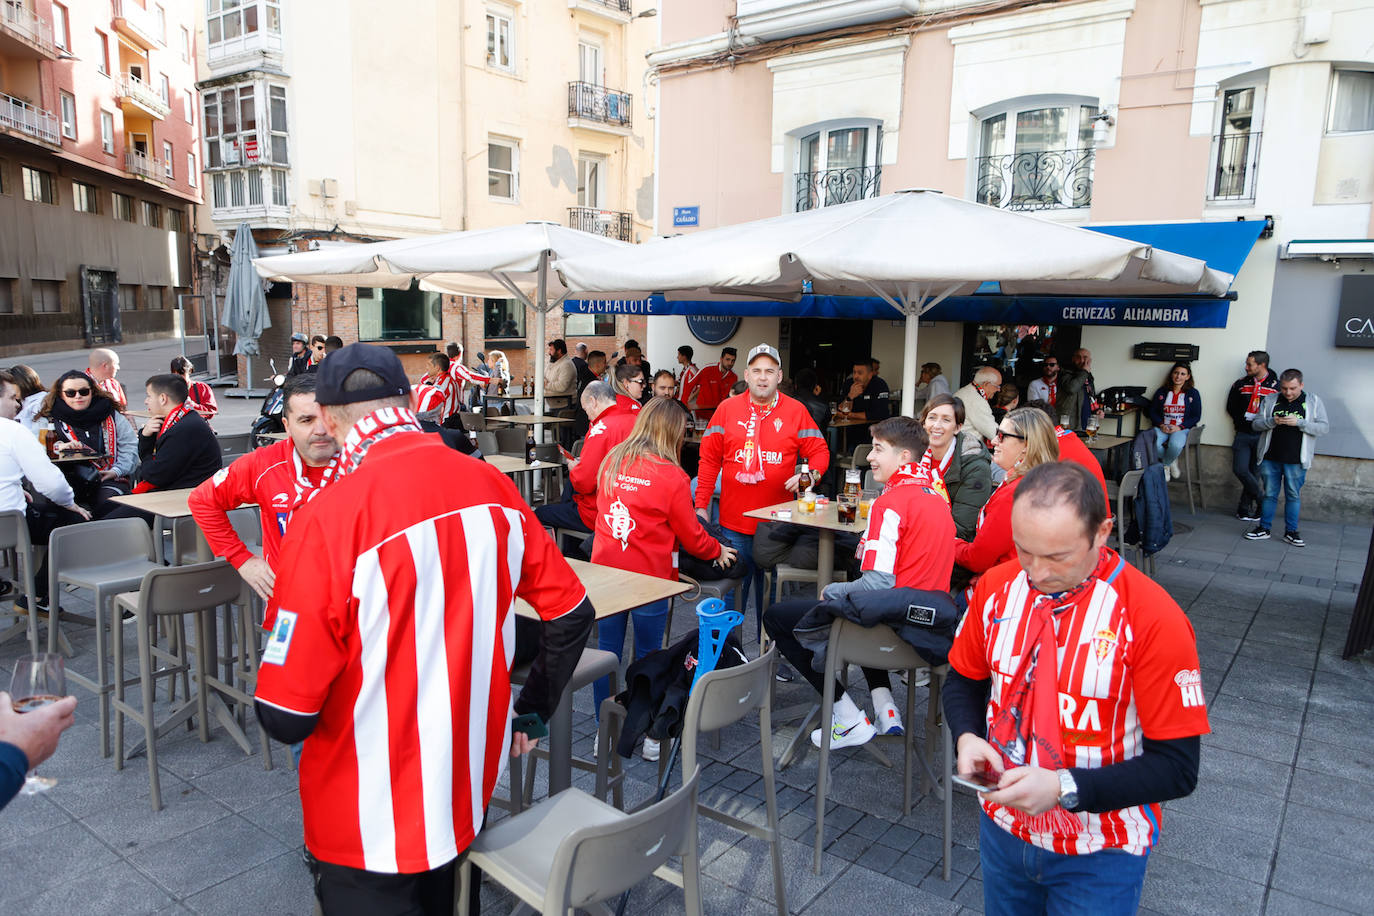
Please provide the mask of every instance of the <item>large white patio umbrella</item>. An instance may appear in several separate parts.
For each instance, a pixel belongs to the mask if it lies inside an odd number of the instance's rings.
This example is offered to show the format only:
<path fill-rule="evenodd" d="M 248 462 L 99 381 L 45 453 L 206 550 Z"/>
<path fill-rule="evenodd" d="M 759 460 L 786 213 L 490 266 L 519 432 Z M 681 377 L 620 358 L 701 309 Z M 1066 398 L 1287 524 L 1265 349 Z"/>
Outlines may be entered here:
<path fill-rule="evenodd" d="M 313 251 L 258 258 L 253 262 L 260 276 L 280 281 L 364 287 L 407 288 L 416 280 L 422 290 L 478 297 L 514 297 L 536 312 L 535 403 L 542 406 L 546 363 L 542 353 L 548 311 L 560 305 L 568 292 L 551 266 L 564 257 L 586 257 L 631 247 L 628 243 L 538 220 L 515 225 L 366 244 L 346 245 Z"/>
<path fill-rule="evenodd" d="M 805 294 L 880 297 L 906 318 L 902 413 L 912 415 L 916 382 L 916 347 L 920 316 L 949 295 L 971 295 L 984 282 L 996 280 L 1007 295 L 1063 295 L 1150 296 L 1198 293 L 1224 295 L 1233 277 L 1208 268 L 1204 262 L 1136 242 L 951 197 L 937 191 L 915 190 L 708 230 L 590 256 L 565 257 L 556 265 L 565 286 L 576 298 L 637 299 L 657 294 L 669 299 L 693 300 L 757 298 L 795 301 Z"/>

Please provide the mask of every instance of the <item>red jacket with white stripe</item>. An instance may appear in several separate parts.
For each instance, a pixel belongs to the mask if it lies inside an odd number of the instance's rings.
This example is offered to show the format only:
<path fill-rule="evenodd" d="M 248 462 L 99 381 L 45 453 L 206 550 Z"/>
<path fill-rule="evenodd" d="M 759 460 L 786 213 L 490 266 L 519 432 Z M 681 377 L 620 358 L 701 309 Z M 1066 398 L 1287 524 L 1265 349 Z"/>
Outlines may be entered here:
<path fill-rule="evenodd" d="M 744 460 L 745 433 L 751 416 L 751 394 L 746 392 L 728 399 L 716 409 L 702 438 L 695 506 L 709 510 L 714 493 L 716 477 L 721 472 L 720 523 L 727 528 L 745 534 L 754 534 L 760 520 L 744 517 L 744 512 L 783 502 L 792 497 L 784 483 L 796 473 L 796 465 L 804 458 L 817 480 L 824 475 L 830 460 L 828 445 L 805 407 L 794 398 L 778 393 L 776 405 L 758 422 L 755 445 L 761 457 L 764 479 L 756 483 L 743 483 L 735 476 L 746 471 Z"/>
<path fill-rule="evenodd" d="M 693 509 L 687 474 L 679 466 L 654 458 L 644 458 L 621 469 L 611 490 L 599 489 L 596 496 L 597 509 L 592 562 L 603 565 L 673 580 L 678 578 L 677 548 L 680 543 L 687 552 L 702 559 L 715 560 L 720 554 L 720 544 L 707 533 Z"/>
<path fill-rule="evenodd" d="M 604 411 L 589 427 L 577 465 L 570 470 L 569 478 L 573 488 L 573 496 L 583 523 L 590 529 L 595 530 L 597 510 L 597 482 L 601 465 L 607 454 L 628 437 L 635 423 L 636 412 L 623 407 L 618 400 L 617 404 Z"/>
<path fill-rule="evenodd" d="M 948 501 L 939 491 L 909 478 L 889 486 L 872 504 L 867 525 L 859 546 L 861 568 L 865 575 L 855 582 L 835 584 L 827 588 L 826 595 L 831 598 L 850 592 L 882 587 L 948 591 L 954 560 L 956 532 Z"/>

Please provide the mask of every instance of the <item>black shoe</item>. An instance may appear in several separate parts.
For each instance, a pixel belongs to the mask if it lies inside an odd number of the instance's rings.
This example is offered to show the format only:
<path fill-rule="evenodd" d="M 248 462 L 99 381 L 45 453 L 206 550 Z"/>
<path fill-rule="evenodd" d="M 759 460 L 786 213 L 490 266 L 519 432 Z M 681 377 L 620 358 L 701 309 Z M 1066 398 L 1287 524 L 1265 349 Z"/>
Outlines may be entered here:
<path fill-rule="evenodd" d="M 1284 539 L 1289 545 L 1297 547 L 1306 547 L 1306 541 L 1300 537 L 1299 531 L 1293 531 L 1285 532 Z"/>
<path fill-rule="evenodd" d="M 784 662 L 780 662 L 775 669 L 775 681 L 782 683 L 791 683 L 794 679 L 794 673 L 789 665 Z"/>
<path fill-rule="evenodd" d="M 1244 534 L 1244 537 L 1251 540 L 1258 540 L 1269 539 L 1271 535 L 1270 529 L 1257 526 Z"/>
<path fill-rule="evenodd" d="M 48 597 L 39 597 L 37 601 L 37 606 L 39 617 L 45 617 L 49 614 L 50 604 Z M 22 610 L 27 613 L 29 605 L 27 596 L 20 596 L 15 601 L 15 606 L 16 610 Z"/>
<path fill-rule="evenodd" d="M 1259 511 L 1257 506 L 1253 506 L 1247 503 L 1243 503 L 1237 508 L 1236 517 L 1240 521 L 1253 522 L 1259 521 Z"/>

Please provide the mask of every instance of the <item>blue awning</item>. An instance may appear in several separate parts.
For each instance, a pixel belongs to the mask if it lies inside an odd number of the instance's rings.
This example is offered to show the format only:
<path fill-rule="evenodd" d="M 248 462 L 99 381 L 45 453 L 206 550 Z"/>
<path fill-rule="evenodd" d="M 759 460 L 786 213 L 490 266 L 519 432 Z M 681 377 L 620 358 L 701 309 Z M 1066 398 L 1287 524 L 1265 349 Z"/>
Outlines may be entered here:
<path fill-rule="evenodd" d="M 1146 244 L 1168 251 L 1205 261 L 1212 268 L 1235 276 L 1268 223 L 1265 219 L 1258 220 L 1117 225 L 1084 227 L 1094 231 Z"/>

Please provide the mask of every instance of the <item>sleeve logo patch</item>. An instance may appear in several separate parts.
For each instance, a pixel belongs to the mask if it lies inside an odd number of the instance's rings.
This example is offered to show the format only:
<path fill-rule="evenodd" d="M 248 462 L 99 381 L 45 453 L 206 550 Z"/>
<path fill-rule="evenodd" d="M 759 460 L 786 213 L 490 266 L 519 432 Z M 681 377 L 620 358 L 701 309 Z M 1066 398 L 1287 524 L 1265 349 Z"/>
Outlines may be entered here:
<path fill-rule="evenodd" d="M 294 633 L 297 617 L 297 613 L 279 609 L 277 613 L 276 622 L 267 646 L 264 651 L 261 661 L 265 664 L 281 665 L 285 664 Z"/>
<path fill-rule="evenodd" d="M 212 479 L 215 487 L 217 487 L 223 483 L 227 478 L 229 472 L 229 468 L 222 468 L 214 474 Z"/>
<path fill-rule="evenodd" d="M 1183 669 L 1178 672 L 1174 679 L 1180 690 L 1182 704 L 1183 708 L 1200 707 L 1204 706 L 1202 683 L 1199 670 L 1195 669 Z"/>

